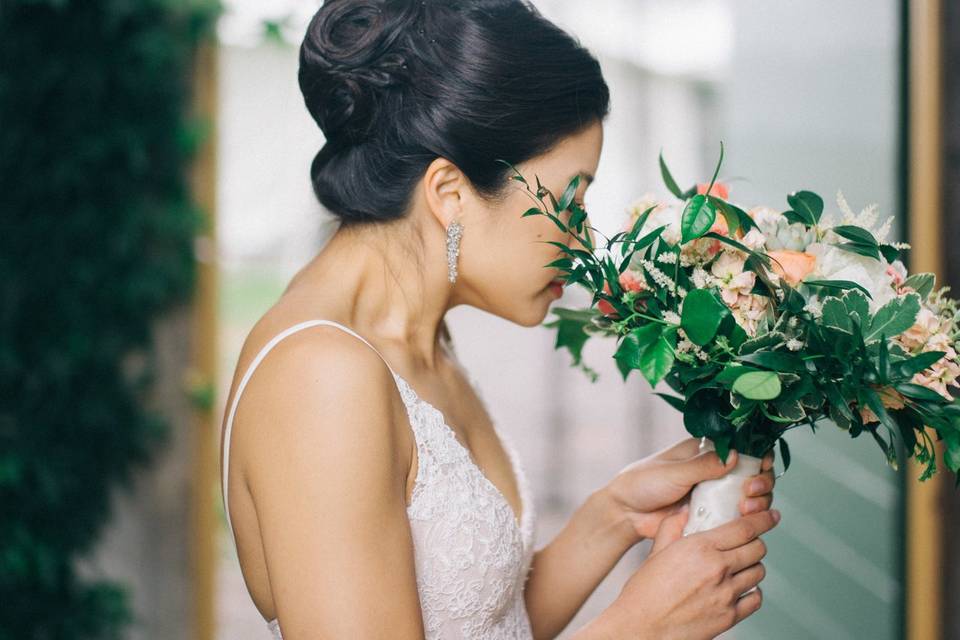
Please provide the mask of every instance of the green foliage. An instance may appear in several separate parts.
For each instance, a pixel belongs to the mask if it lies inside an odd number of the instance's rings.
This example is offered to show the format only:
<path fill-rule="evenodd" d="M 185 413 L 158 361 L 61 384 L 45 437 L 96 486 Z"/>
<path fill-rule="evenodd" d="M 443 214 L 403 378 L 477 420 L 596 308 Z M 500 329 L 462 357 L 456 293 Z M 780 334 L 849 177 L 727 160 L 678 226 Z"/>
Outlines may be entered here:
<path fill-rule="evenodd" d="M 690 340 L 695 344 L 703 346 L 713 339 L 723 319 L 730 314 L 729 310 L 712 290 L 702 289 L 697 289 L 688 293 L 683 306 L 681 316 L 681 326 Z"/>
<path fill-rule="evenodd" d="M 663 237 L 664 225 L 640 235 L 655 206 L 642 211 L 630 229 L 607 239 L 602 249 L 593 247 L 585 233 L 587 214 L 571 200 L 579 181 L 574 177 L 559 201 L 537 181 L 537 205 L 523 215 L 548 215 L 561 230 L 571 235 L 584 249 L 550 241 L 565 255 L 548 266 L 564 271 L 567 284 L 580 284 L 592 293 L 591 309 L 552 309 L 559 319 L 545 325 L 558 328 L 557 346 L 569 349 L 577 365 L 585 341 L 595 334 L 622 337 L 613 357 L 624 380 L 636 368 L 652 386 L 663 380 L 679 395 L 658 394 L 683 413 L 685 426 L 692 435 L 709 437 L 723 456 L 731 447 L 759 458 L 778 444 L 786 467 L 790 459 L 785 433 L 804 424 L 815 430 L 818 420 L 829 419 L 853 438 L 868 432 L 893 468 L 898 468 L 897 439 L 925 467 L 921 481 L 935 473 L 934 447 L 925 425 L 946 443 L 946 466 L 955 472 L 960 460 L 960 404 L 912 380 L 941 360 L 946 352 L 908 353 L 894 339 L 913 325 L 924 301 L 936 297 L 938 306 L 960 316 L 955 304 L 934 289 L 933 274 L 910 275 L 903 285 L 913 289 L 876 308 L 867 287 L 850 280 L 807 279 L 793 287 L 782 278 L 771 278 L 772 257 L 739 241 L 756 224 L 744 210 L 709 193 L 721 168 L 719 161 L 705 194 L 697 194 L 696 185 L 681 189 L 660 153 L 660 172 L 667 189 L 684 204 L 680 218 L 680 239 L 675 246 Z M 745 270 L 757 275 L 751 294 L 769 297 L 771 310 L 750 338 L 712 286 L 694 286 L 691 267 L 680 267 L 682 246 L 702 239 L 712 239 L 743 254 Z M 879 242 L 870 231 L 848 223 L 821 229 L 824 202 L 818 194 L 803 190 L 788 194 L 785 217 L 822 240 L 828 231 L 843 240 L 833 246 L 877 261 L 897 259 L 899 249 Z M 624 291 L 618 278 L 630 265 L 642 266 L 643 291 Z M 727 234 L 710 231 L 719 212 L 727 221 Z M 808 310 L 808 301 L 820 302 L 820 317 Z M 570 224 L 563 223 L 560 213 L 570 210 Z M 547 195 L 554 211 L 548 211 L 543 198 Z M 528 184 L 518 171 L 515 180 Z"/>
<path fill-rule="evenodd" d="M 170 429 L 158 413 L 144 407 L 155 373 L 150 326 L 163 311 L 190 298 L 195 276 L 193 239 L 204 218 L 190 201 L 185 167 L 209 127 L 186 119 L 192 54 L 198 41 L 210 33 L 220 6 L 213 1 L 171 2 L 160 0 L 106 3 L 10 0 L 0 10 L 0 158 L 2 233 L 0 237 L 0 389 L 0 614 L 0 639 L 122 638 L 131 618 L 126 588 L 110 581 L 81 579 L 74 570 L 75 560 L 92 549 L 109 517 L 111 495 L 116 487 L 128 485 L 136 468 L 148 464 Z"/>

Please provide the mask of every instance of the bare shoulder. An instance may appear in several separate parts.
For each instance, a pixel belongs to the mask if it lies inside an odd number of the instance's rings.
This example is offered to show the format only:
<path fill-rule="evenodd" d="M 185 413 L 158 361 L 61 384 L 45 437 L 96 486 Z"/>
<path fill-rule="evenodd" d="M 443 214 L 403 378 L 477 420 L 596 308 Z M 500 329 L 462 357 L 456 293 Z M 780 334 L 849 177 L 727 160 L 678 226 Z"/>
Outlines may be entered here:
<path fill-rule="evenodd" d="M 378 354 L 357 338 L 331 325 L 314 325 L 296 331 L 276 343 L 257 368 L 241 398 L 244 475 L 255 510 L 273 600 L 285 637 L 379 637 L 422 638 L 422 622 L 415 577 L 412 539 L 405 505 L 406 453 L 394 418 L 399 397 L 392 374 Z M 251 349 L 255 354 L 270 338 L 251 332 Z"/>
<path fill-rule="evenodd" d="M 386 364 L 374 350 L 357 338 L 334 326 L 321 324 L 302 328 L 287 335 L 275 343 L 250 377 L 237 408 L 236 422 L 252 422 L 253 428 L 241 429 L 244 439 L 260 450 L 270 442 L 282 447 L 294 442 L 306 445 L 313 439 L 330 437 L 335 433 L 324 433 L 329 429 L 337 433 L 346 432 L 369 443 L 373 437 L 393 453 L 402 450 L 393 439 L 397 431 L 394 419 L 397 397 L 396 384 Z M 265 322 L 254 328 L 245 342 L 240 361 L 248 366 L 267 343 L 288 325 L 276 326 L 276 322 Z"/>

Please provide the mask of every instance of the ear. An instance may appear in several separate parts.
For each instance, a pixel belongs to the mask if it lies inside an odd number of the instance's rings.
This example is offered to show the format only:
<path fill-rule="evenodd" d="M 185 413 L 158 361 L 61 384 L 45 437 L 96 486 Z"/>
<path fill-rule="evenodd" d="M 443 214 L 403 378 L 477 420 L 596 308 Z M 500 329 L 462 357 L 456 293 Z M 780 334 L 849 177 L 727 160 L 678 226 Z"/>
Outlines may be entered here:
<path fill-rule="evenodd" d="M 467 195 L 468 183 L 467 178 L 457 166 L 446 158 L 437 157 L 428 165 L 423 178 L 423 190 L 428 209 L 442 227 L 446 228 L 449 223 L 461 217 L 464 209 L 464 199 Z"/>

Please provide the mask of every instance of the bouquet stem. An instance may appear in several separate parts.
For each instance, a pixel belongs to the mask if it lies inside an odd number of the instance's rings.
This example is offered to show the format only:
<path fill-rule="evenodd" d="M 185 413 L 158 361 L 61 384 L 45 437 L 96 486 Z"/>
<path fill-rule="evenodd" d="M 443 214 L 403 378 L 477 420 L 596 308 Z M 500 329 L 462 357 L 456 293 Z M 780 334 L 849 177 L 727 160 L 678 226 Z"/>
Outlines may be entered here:
<path fill-rule="evenodd" d="M 759 474 L 763 459 L 738 452 L 737 464 L 723 477 L 698 483 L 691 492 L 689 516 L 683 531 L 684 536 L 716 527 L 740 517 L 739 503 L 743 493 L 742 485 L 745 477 Z M 713 442 L 704 437 L 700 443 L 699 452 L 715 450 Z M 755 590 L 755 586 L 740 595 L 742 597 Z"/>
<path fill-rule="evenodd" d="M 739 517 L 739 503 L 743 495 L 742 483 L 746 477 L 760 473 L 763 459 L 738 452 L 737 464 L 723 477 L 698 483 L 691 492 L 690 504 L 688 520 L 683 532 L 684 536 L 716 527 Z M 700 453 L 715 449 L 713 442 L 706 438 L 701 438 Z"/>

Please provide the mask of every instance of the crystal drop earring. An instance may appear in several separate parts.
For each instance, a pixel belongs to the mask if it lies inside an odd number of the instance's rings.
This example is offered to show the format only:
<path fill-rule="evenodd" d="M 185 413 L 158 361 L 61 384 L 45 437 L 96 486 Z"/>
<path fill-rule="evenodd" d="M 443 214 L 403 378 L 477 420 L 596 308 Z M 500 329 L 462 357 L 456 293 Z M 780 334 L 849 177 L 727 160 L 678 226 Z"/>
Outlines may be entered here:
<path fill-rule="evenodd" d="M 448 267 L 448 279 L 451 283 L 455 282 L 457 275 L 457 261 L 462 233 L 463 225 L 457 221 L 452 221 L 447 228 L 446 242 Z"/>

